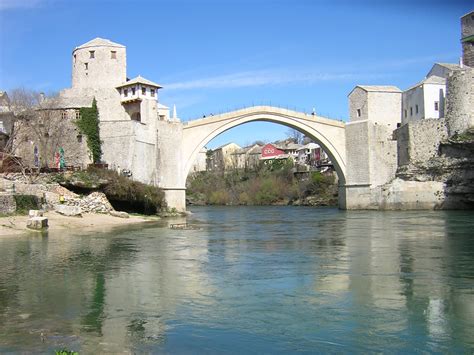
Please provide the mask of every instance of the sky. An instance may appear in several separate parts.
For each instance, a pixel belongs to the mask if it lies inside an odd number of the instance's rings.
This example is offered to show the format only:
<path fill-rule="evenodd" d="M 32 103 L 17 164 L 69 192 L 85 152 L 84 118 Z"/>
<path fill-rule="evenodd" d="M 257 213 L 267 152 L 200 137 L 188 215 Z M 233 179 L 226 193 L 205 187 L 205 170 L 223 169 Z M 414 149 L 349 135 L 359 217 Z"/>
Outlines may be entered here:
<path fill-rule="evenodd" d="M 0 91 L 21 88 L 52 93 L 71 86 L 71 53 L 74 48 L 96 37 L 109 39 L 127 46 L 127 74 L 130 78 L 140 75 L 163 86 L 159 94 L 159 101 L 170 107 L 176 105 L 179 118 L 184 121 L 248 106 L 263 104 L 310 112 L 315 109 L 318 115 L 348 121 L 348 94 L 357 85 L 395 85 L 403 90 L 422 80 L 435 62 L 457 63 L 461 55 L 460 34 L 460 17 L 474 9 L 473 1 L 457 0 L 401 0 L 395 1 L 373 0 L 156 0 L 0 0 Z M 207 147 L 213 148 L 229 141 L 246 146 L 257 140 L 269 142 L 287 137 L 288 127 L 269 123 L 250 123 L 232 129 L 214 139 Z"/>

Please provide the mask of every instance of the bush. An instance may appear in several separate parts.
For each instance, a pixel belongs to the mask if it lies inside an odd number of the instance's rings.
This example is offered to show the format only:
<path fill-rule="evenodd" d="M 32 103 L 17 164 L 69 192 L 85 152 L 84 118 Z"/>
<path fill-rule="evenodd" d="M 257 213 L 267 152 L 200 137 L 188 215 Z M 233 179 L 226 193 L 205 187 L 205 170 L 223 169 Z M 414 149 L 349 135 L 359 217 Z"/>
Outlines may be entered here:
<path fill-rule="evenodd" d="M 36 196 L 32 195 L 14 195 L 15 200 L 16 204 L 16 212 L 20 214 L 27 214 L 29 210 L 34 209 L 40 209 L 41 205 L 40 203 L 40 199 Z"/>

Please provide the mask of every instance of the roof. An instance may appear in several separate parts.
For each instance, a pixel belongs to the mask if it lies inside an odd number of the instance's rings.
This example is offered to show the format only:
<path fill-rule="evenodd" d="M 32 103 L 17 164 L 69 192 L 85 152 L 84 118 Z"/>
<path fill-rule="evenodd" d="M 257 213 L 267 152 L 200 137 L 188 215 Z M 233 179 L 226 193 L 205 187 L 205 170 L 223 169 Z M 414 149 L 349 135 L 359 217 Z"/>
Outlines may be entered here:
<path fill-rule="evenodd" d="M 435 75 L 428 77 L 423 80 L 412 86 L 406 90 L 404 92 L 409 91 L 423 85 L 428 84 L 442 85 L 446 85 L 446 79 L 438 76 L 433 76 Z"/>
<path fill-rule="evenodd" d="M 90 97 L 86 96 L 58 96 L 60 97 L 54 99 L 51 103 L 52 107 L 56 109 L 76 108 L 87 107 L 91 107 L 92 105 L 93 98 L 91 95 Z"/>
<path fill-rule="evenodd" d="M 247 146 L 237 150 L 234 154 L 238 155 L 239 154 L 261 154 L 262 150 L 263 147 L 257 144 L 253 144 L 255 145 Z"/>
<path fill-rule="evenodd" d="M 137 84 L 143 84 L 154 87 L 158 88 L 162 88 L 162 86 L 144 78 L 139 75 L 139 76 L 136 77 L 127 81 L 124 83 L 118 86 L 117 87 L 117 88 L 129 86 Z"/>
<path fill-rule="evenodd" d="M 281 150 L 296 150 L 300 149 L 302 145 L 294 143 L 275 143 L 277 144 L 272 144 L 272 145 Z"/>
<path fill-rule="evenodd" d="M 402 92 L 402 90 L 395 86 L 389 86 L 371 85 L 359 85 L 355 86 L 358 87 L 368 92 L 391 92 L 398 93 Z"/>
<path fill-rule="evenodd" d="M 321 147 L 316 143 L 312 142 L 309 143 L 300 147 L 298 150 L 313 149 Z"/>
<path fill-rule="evenodd" d="M 235 143 L 231 142 L 224 144 L 214 149 L 213 150 L 213 151 L 218 150 L 231 145 L 234 145 L 238 148 L 236 149 L 241 149 L 241 147 Z"/>
<path fill-rule="evenodd" d="M 446 68 L 450 70 L 460 70 L 461 68 L 459 64 L 451 63 L 436 63 L 432 66 L 438 65 Z"/>
<path fill-rule="evenodd" d="M 77 47 L 74 50 L 90 47 L 106 46 L 111 47 L 116 47 L 125 48 L 125 46 L 111 41 L 110 40 L 97 37 L 98 38 L 96 38 Z"/>

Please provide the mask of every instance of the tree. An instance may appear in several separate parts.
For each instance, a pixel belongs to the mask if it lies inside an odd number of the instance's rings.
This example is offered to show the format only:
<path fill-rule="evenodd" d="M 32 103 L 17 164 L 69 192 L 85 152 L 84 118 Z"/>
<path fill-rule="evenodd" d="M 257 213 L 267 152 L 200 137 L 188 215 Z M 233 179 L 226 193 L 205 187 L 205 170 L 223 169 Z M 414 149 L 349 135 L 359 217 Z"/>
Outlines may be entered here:
<path fill-rule="evenodd" d="M 297 130 L 292 128 L 291 128 L 287 130 L 286 134 L 288 138 L 292 139 L 295 143 L 299 144 L 303 144 L 305 136 L 304 135 L 304 134 Z"/>
<path fill-rule="evenodd" d="M 24 89 L 14 89 L 10 95 L 10 101 L 11 109 L 15 116 L 15 122 L 8 142 L 5 148 L 6 153 L 15 156 L 22 156 L 24 165 L 29 165 L 35 158 L 35 152 L 37 152 L 37 158 L 39 167 L 48 168 L 54 160 L 54 156 L 61 146 L 61 141 L 64 136 L 67 129 L 68 122 L 63 118 L 63 111 L 58 109 L 58 95 L 51 95 L 47 97 L 44 94 Z"/>

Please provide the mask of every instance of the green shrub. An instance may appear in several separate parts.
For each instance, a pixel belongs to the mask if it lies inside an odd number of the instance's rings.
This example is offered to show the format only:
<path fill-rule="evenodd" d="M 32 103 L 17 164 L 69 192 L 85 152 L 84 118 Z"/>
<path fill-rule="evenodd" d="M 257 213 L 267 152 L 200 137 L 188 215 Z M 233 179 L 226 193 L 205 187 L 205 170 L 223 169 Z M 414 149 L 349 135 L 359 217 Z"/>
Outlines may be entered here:
<path fill-rule="evenodd" d="M 22 214 L 27 214 L 29 210 L 34 209 L 38 209 L 41 207 L 40 204 L 40 200 L 37 196 L 31 195 L 14 195 L 15 200 L 16 204 L 16 212 Z"/>

